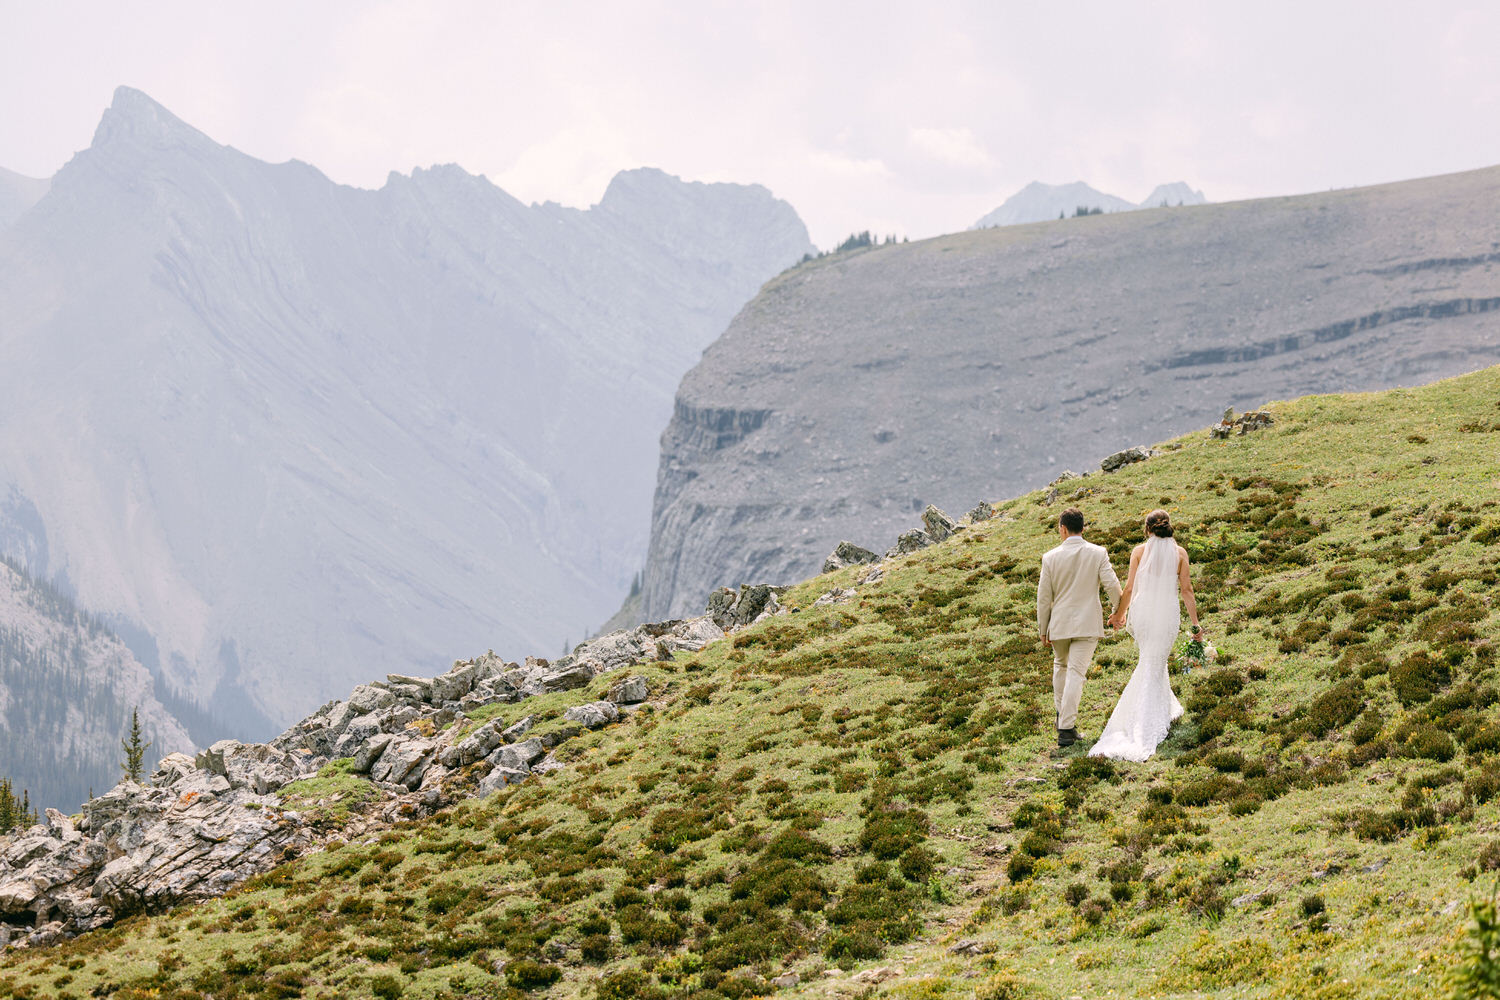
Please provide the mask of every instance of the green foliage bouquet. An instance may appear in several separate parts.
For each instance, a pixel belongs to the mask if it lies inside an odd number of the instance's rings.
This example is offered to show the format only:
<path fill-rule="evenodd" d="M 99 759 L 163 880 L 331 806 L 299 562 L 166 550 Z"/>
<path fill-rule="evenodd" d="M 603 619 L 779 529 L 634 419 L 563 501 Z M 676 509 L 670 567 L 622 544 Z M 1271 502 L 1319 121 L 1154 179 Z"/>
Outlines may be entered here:
<path fill-rule="evenodd" d="M 1213 645 L 1205 641 L 1199 628 L 1195 625 L 1190 635 L 1178 646 L 1176 658 L 1182 673 L 1187 673 L 1194 669 L 1202 669 L 1216 661 L 1217 651 Z"/>

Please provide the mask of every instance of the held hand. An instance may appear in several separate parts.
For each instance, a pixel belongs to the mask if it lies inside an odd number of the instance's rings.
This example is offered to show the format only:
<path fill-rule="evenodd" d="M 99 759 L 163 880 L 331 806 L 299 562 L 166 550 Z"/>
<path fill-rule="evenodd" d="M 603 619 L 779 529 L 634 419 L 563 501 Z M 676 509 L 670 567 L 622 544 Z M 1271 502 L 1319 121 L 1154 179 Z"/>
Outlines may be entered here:
<path fill-rule="evenodd" d="M 1050 648 L 1052 645 L 1050 638 L 1045 634 L 1041 634 L 1040 637 L 1042 643 L 1044 647 Z"/>
<path fill-rule="evenodd" d="M 1118 629 L 1125 624 L 1125 616 L 1117 612 L 1110 616 L 1107 623 L 1112 628 Z"/>

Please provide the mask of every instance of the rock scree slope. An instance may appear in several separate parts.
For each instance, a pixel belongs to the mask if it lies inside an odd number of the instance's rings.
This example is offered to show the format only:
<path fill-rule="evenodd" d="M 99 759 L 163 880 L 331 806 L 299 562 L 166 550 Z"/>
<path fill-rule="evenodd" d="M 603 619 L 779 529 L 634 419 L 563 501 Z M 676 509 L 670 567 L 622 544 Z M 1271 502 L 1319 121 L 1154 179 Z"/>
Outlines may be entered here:
<path fill-rule="evenodd" d="M 768 283 L 683 379 L 662 443 L 641 614 L 648 620 L 689 614 L 716 585 L 792 582 L 814 572 L 840 539 L 875 549 L 929 503 L 960 512 L 987 493 L 1005 493 L 1087 467 L 1136 440 L 1144 426 L 1172 434 L 1213 421 L 1225 409 L 1303 393 L 1409 385 L 1474 369 L 1500 359 L 1500 216 L 1476 207 L 1500 203 L 1500 167 L 1461 174 L 1315 195 L 1124 213 L 970 232 L 831 256 L 801 265 Z"/>

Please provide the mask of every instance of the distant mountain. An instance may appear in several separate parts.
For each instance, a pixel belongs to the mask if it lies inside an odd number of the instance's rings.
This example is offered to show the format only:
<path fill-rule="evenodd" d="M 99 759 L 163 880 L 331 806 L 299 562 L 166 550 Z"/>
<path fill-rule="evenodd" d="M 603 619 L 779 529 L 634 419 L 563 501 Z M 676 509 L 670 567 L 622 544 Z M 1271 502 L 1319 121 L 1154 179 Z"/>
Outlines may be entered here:
<path fill-rule="evenodd" d="M 1140 204 L 1140 208 L 1172 207 L 1207 204 L 1207 200 L 1202 192 L 1191 188 L 1186 183 L 1180 182 L 1158 185 Z"/>
<path fill-rule="evenodd" d="M 1054 186 L 1034 181 L 1009 198 L 1000 206 L 976 222 L 972 228 L 978 229 L 1058 219 L 1061 216 L 1073 216 L 1078 208 L 1099 208 L 1106 212 L 1130 211 L 1138 206 L 1123 199 L 1098 191 L 1082 181 Z"/>
<path fill-rule="evenodd" d="M 22 214 L 38 202 L 46 193 L 50 185 L 50 180 L 31 178 L 0 167 L 0 229 L 6 228 Z"/>
<path fill-rule="evenodd" d="M 29 791 L 33 804 L 72 811 L 94 791 L 103 792 L 120 780 L 121 740 L 128 732 L 132 709 L 138 709 L 145 737 L 151 744 L 145 763 L 147 773 L 165 753 L 191 750 L 195 743 L 185 726 L 157 696 L 154 679 L 126 645 L 98 619 L 79 610 L 65 595 L 28 575 L 19 563 L 0 559 L 0 776 Z"/>
<path fill-rule="evenodd" d="M 1139 205 L 1097 190 L 1083 182 L 1055 185 L 1032 182 L 975 223 L 970 229 L 979 229 L 1052 220 L 1073 216 L 1081 209 L 1097 209 L 1105 213 L 1127 212 L 1142 208 L 1156 208 L 1165 200 L 1170 206 L 1203 204 L 1207 202 L 1202 192 L 1193 190 L 1181 182 L 1160 185 Z"/>
<path fill-rule="evenodd" d="M 1309 393 L 1410 385 L 1500 362 L 1500 217 L 1472 207 L 1500 203 L 1500 168 L 1376 187 L 1206 206 L 1189 210 L 1121 213 L 1006 231 L 983 230 L 823 257 L 769 282 L 683 379 L 663 441 L 641 615 L 647 621 L 697 612 L 716 585 L 792 582 L 814 573 L 842 538 L 882 552 L 932 502 L 958 516 L 980 500 L 997 500 L 1070 469 L 1086 471 L 1112 452 L 1211 423 L 1224 410 Z M 1481 427 L 1495 421 L 1494 410 L 1474 416 Z"/>
<path fill-rule="evenodd" d="M 591 210 L 525 204 L 453 165 L 392 175 L 379 191 L 338 186 L 306 163 L 267 164 L 210 140 L 140 92 L 121 87 L 88 148 L 59 171 L 45 196 L 0 236 L 0 499 L 0 538 L 9 553 L 117 626 L 168 688 L 190 693 L 246 735 L 265 735 L 371 674 L 432 672 L 457 650 L 489 647 L 512 654 L 555 649 L 613 612 L 644 560 L 657 444 L 679 378 L 762 282 L 813 249 L 797 213 L 759 186 L 686 183 L 654 169 L 622 172 Z"/>

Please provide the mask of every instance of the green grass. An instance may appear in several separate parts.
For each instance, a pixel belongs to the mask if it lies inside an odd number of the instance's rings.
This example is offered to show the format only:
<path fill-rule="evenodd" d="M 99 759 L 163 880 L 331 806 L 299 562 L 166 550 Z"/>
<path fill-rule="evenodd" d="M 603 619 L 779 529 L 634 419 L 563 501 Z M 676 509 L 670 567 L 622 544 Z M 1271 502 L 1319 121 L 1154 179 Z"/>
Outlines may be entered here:
<path fill-rule="evenodd" d="M 1032 634 L 1035 573 L 1059 510 L 1032 494 L 999 504 L 1000 516 L 900 562 L 848 605 L 812 608 L 818 594 L 853 582 L 853 569 L 798 584 L 782 602 L 801 609 L 649 670 L 663 705 L 565 743 L 569 767 L 371 839 L 286 865 L 215 903 L 126 922 L 49 950 L 0 959 L 0 997 L 595 996 L 615 1000 L 735 1000 L 776 991 L 766 980 L 792 970 L 802 979 L 787 995 L 907 997 L 1401 997 L 1436 994 L 1462 951 L 1467 898 L 1487 894 L 1500 861 L 1500 694 L 1494 654 L 1500 599 L 1500 436 L 1473 429 L 1500 421 L 1500 368 L 1418 389 L 1273 403 L 1274 428 L 1221 443 L 1189 434 L 1152 461 L 1082 482 L 1089 532 L 1122 564 L 1148 509 L 1172 509 L 1221 663 L 1174 682 L 1189 714 L 1148 764 L 1099 764 L 1052 746 L 1049 661 Z M 1096 735 L 1136 659 L 1130 639 L 1101 642 L 1079 725 Z M 557 726 L 562 708 L 597 695 L 593 688 L 504 708 Z M 330 799 L 350 776 L 327 773 L 288 793 Z M 878 964 L 903 970 L 872 988 L 850 982 L 850 972 Z"/>

